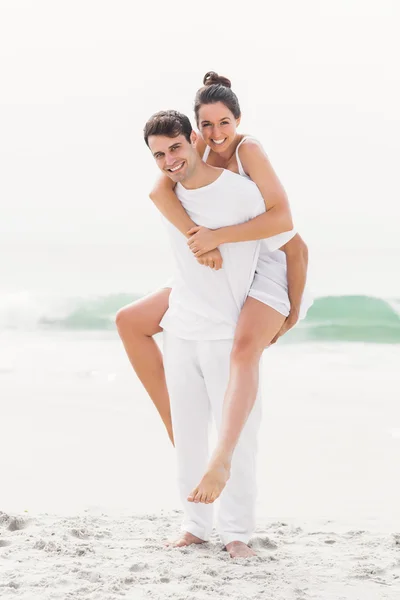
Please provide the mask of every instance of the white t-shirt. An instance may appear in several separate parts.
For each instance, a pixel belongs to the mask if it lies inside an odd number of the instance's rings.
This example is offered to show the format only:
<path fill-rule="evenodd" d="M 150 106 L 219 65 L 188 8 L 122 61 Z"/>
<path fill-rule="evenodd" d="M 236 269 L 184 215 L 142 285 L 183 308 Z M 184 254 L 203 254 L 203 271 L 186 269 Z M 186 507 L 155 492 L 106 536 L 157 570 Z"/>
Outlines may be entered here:
<path fill-rule="evenodd" d="M 223 268 L 217 271 L 199 264 L 187 244 L 187 238 L 165 219 L 175 260 L 175 270 L 173 278 L 173 286 L 169 300 L 169 307 L 160 324 L 163 329 L 183 339 L 198 340 L 229 339 L 233 338 L 238 318 L 252 283 L 259 254 L 260 242 L 256 241 L 223 244 L 219 248 L 223 258 Z M 212 229 L 242 223 L 260 214 L 265 211 L 265 203 L 255 183 L 225 169 L 214 182 L 198 189 L 188 190 L 178 183 L 175 192 L 189 216 L 199 225 Z"/>

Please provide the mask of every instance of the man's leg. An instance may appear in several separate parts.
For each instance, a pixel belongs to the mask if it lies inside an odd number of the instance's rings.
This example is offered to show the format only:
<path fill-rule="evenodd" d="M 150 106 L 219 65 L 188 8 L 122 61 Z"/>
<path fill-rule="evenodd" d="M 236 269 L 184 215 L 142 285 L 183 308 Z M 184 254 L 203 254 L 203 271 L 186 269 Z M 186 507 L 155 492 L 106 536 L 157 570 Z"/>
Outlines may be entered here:
<path fill-rule="evenodd" d="M 183 531 L 189 533 L 203 541 L 207 541 L 212 531 L 213 521 L 213 509 L 212 505 L 188 502 L 187 497 L 206 466 L 209 458 L 208 438 L 211 413 L 210 403 L 198 360 L 198 342 L 178 338 L 167 332 L 163 333 L 164 364 L 168 390 L 170 396 L 172 421 L 177 459 L 177 470 L 180 495 L 184 511 Z"/>
<path fill-rule="evenodd" d="M 257 399 L 241 434 L 233 456 L 230 477 L 221 495 L 217 521 L 218 530 L 225 547 L 234 542 L 241 542 L 247 545 L 254 531 L 255 525 L 255 509 L 257 488 L 256 483 L 256 467 L 257 439 L 261 418 L 261 395 L 258 391 Z M 201 342 L 201 365 L 216 425 L 219 431 L 221 424 L 224 396 L 229 378 L 230 356 L 232 345 L 232 340 L 217 340 L 208 342 Z"/>

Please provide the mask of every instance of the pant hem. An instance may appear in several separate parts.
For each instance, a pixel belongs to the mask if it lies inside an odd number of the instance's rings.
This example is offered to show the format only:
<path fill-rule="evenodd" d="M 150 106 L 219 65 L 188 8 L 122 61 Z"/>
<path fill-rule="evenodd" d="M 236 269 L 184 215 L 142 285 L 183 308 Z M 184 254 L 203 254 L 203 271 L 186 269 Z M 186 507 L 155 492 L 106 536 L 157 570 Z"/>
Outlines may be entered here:
<path fill-rule="evenodd" d="M 206 542 L 209 541 L 211 533 L 212 532 L 208 531 L 192 522 L 187 522 L 189 523 L 184 523 L 182 526 L 182 531 L 188 532 L 202 540 Z"/>

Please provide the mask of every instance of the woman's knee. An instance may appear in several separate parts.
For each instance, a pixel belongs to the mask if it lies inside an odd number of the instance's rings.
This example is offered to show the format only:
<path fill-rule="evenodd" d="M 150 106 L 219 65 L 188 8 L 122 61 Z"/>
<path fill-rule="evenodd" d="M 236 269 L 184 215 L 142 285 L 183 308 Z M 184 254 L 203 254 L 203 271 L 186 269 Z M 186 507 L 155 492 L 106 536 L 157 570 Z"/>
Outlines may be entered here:
<path fill-rule="evenodd" d="M 132 334 L 133 332 L 142 333 L 143 323 L 141 316 L 141 312 L 135 304 L 129 305 L 122 308 L 116 313 L 115 322 L 119 333 L 123 334 L 128 331 Z"/>
<path fill-rule="evenodd" d="M 168 308 L 168 299 L 170 290 L 163 289 L 149 296 L 140 299 L 127 306 L 123 307 L 117 312 L 115 320 L 120 335 L 127 334 L 132 335 L 136 334 L 151 337 L 162 330 L 159 325 L 162 318 Z"/>
<path fill-rule="evenodd" d="M 260 359 L 263 349 L 255 338 L 254 336 L 244 335 L 235 338 L 232 349 L 231 356 L 231 361 L 235 362 L 246 363 L 250 363 L 254 361 L 258 361 Z"/>

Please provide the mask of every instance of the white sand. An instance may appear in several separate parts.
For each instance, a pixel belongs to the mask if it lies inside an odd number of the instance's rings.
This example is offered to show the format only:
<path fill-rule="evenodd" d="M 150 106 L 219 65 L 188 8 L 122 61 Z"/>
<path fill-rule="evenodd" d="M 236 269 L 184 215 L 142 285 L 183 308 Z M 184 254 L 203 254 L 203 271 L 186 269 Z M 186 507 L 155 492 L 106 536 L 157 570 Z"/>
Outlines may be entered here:
<path fill-rule="evenodd" d="M 177 511 L 169 513 L 118 516 L 86 511 L 79 516 L 63 517 L 46 514 L 30 516 L 0 514 L 0 597 L 30 600 L 64 599 L 111 600 L 123 597 L 136 600 L 140 598 L 186 600 L 233 599 L 304 600 L 311 598 L 321 600 L 397 600 L 400 596 L 400 534 L 378 529 L 352 529 L 347 522 L 317 521 L 313 523 L 296 520 L 260 523 L 252 542 L 259 555 L 251 559 L 230 559 L 216 536 L 207 544 L 180 549 L 166 549 L 162 543 L 179 529 L 181 514 Z"/>

